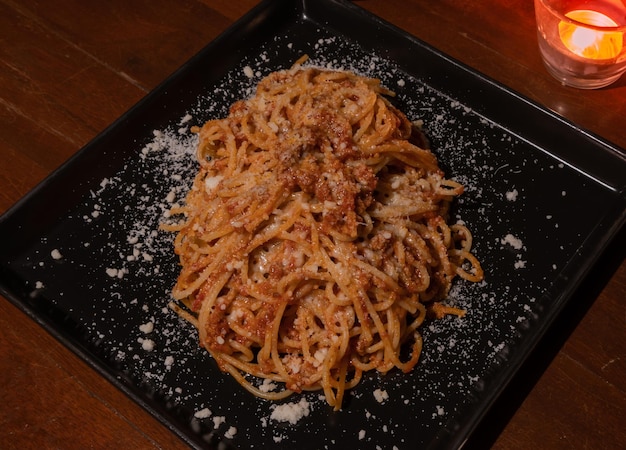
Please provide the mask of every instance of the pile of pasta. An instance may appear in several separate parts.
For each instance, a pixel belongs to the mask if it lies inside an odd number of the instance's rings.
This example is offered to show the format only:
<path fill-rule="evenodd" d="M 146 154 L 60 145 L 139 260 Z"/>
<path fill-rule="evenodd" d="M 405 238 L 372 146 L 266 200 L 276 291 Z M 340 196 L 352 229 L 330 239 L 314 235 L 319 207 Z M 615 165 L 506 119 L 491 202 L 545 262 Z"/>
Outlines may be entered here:
<path fill-rule="evenodd" d="M 281 399 L 295 392 L 322 389 L 328 403 L 340 410 L 345 392 L 359 383 L 365 371 L 385 373 L 395 368 L 408 373 L 417 364 L 423 344 L 419 328 L 429 314 L 438 319 L 448 314 L 463 315 L 463 311 L 443 304 L 455 276 L 478 282 L 483 276 L 479 262 L 471 252 L 472 237 L 465 225 L 447 223 L 450 203 L 464 191 L 462 185 L 445 177 L 421 132 L 387 99 L 394 95 L 377 80 L 346 72 L 296 65 L 290 69 L 274 72 L 259 82 L 254 96 L 232 104 L 228 117 L 210 121 L 194 131 L 200 134 L 197 155 L 199 170 L 183 204 L 170 212 L 179 218 L 164 227 L 177 233 L 174 244 L 182 268 L 173 291 L 173 308 L 197 328 L 200 345 L 207 349 L 220 367 L 255 395 L 268 399 Z M 282 388 L 268 391 L 269 382 Z"/>

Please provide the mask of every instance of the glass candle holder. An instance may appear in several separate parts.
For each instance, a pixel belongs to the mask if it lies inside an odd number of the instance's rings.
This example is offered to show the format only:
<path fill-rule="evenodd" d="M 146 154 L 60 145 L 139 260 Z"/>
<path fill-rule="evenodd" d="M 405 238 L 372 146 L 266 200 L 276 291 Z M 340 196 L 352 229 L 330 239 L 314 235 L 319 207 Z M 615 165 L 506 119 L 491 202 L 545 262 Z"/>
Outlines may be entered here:
<path fill-rule="evenodd" d="M 564 84 L 581 89 L 593 89 L 607 86 L 619 79 L 626 70 L 626 5 L 624 0 L 534 0 L 539 48 L 544 63 L 549 73 Z"/>

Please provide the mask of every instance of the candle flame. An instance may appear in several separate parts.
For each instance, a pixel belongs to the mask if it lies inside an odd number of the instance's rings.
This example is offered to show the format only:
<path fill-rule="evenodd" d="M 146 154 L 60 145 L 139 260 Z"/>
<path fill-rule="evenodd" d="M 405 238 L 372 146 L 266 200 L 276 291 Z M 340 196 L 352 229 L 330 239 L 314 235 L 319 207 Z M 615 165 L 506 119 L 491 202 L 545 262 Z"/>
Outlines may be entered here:
<path fill-rule="evenodd" d="M 623 33 L 615 31 L 602 31 L 585 27 L 562 21 L 559 25 L 559 35 L 564 45 L 572 52 L 580 56 L 591 59 L 612 59 L 618 56 L 622 49 L 623 45 Z M 591 25 L 598 27 L 616 27 L 617 23 L 607 16 L 601 13 L 590 10 L 575 10 L 567 13 L 566 16 L 581 23 Z"/>

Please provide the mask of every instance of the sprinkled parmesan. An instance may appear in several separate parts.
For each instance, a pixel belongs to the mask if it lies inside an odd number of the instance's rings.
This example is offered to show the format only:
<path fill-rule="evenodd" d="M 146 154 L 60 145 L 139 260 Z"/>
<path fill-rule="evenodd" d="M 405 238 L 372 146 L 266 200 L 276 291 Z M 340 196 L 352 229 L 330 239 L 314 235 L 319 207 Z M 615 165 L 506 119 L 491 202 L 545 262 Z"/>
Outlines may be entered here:
<path fill-rule="evenodd" d="M 514 201 L 516 200 L 518 195 L 518 191 L 515 189 L 506 193 L 506 199 L 509 201 Z"/>
<path fill-rule="evenodd" d="M 261 392 L 270 392 L 275 390 L 277 386 L 276 384 L 271 381 L 272 380 L 265 378 L 267 379 L 264 379 L 262 384 L 258 387 Z"/>
<path fill-rule="evenodd" d="M 377 389 L 373 392 L 375 398 L 378 403 L 382 403 L 389 398 L 388 394 L 385 390 Z"/>
<path fill-rule="evenodd" d="M 228 430 L 226 432 L 224 436 L 228 439 L 232 439 L 236 434 L 237 432 L 237 428 L 233 426 L 230 426 Z"/>
<path fill-rule="evenodd" d="M 522 241 L 511 234 L 507 234 L 501 241 L 502 244 L 507 244 L 518 250 L 522 248 L 524 246 L 523 245 Z"/>
<path fill-rule="evenodd" d="M 319 367 L 319 365 L 323 364 L 324 361 L 328 352 L 328 348 L 321 348 L 315 352 L 314 357 L 313 365 L 316 367 Z"/>
<path fill-rule="evenodd" d="M 53 259 L 58 260 L 62 258 L 62 254 L 56 249 L 55 249 L 51 251 L 51 255 Z"/>
<path fill-rule="evenodd" d="M 299 402 L 289 403 L 278 405 L 272 411 L 270 418 L 273 420 L 281 422 L 288 422 L 292 424 L 295 424 L 302 418 L 309 415 L 310 411 L 310 406 L 308 401 L 303 397 Z"/>
<path fill-rule="evenodd" d="M 302 365 L 302 359 L 296 355 L 288 355 L 283 358 L 283 363 L 288 367 L 291 372 L 295 374 L 299 373 Z"/>
<path fill-rule="evenodd" d="M 244 74 L 249 78 L 252 78 L 254 75 L 254 73 L 251 67 L 249 66 L 245 66 L 243 69 Z"/>
<path fill-rule="evenodd" d="M 154 327 L 154 323 L 152 322 L 148 322 L 145 324 L 143 324 L 139 326 L 140 331 L 141 331 L 146 334 L 150 333 L 153 331 Z"/>
<path fill-rule="evenodd" d="M 217 176 L 211 177 L 207 177 L 205 180 L 205 190 L 208 192 L 212 191 L 219 183 L 223 178 L 224 177 L 219 175 Z"/>
<path fill-rule="evenodd" d="M 210 417 L 212 414 L 211 410 L 207 408 L 204 408 L 194 413 L 194 417 L 199 418 L 197 419 L 202 419 Z"/>
<path fill-rule="evenodd" d="M 226 419 L 224 416 L 215 416 L 214 418 L 213 416 L 214 428 L 215 429 L 219 428 L 221 424 L 225 423 Z"/>
<path fill-rule="evenodd" d="M 143 339 L 141 343 L 143 350 L 148 351 L 153 351 L 155 347 L 155 342 L 150 339 Z"/>

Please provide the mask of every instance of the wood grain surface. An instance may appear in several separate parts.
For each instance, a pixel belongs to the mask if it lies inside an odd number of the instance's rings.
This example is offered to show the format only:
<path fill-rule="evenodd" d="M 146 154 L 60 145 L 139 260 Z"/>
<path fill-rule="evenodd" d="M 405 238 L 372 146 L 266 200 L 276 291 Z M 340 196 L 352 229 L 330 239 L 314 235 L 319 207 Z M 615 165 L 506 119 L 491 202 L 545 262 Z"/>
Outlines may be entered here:
<path fill-rule="evenodd" d="M 77 0 L 0 0 L 0 213 L 5 211 L 215 37 L 256 4 L 254 0 L 110 0 L 105 2 Z M 624 231 L 607 251 L 568 306 L 467 443 L 466 448 L 524 449 L 614 449 L 626 444 L 626 240 Z M 0 298 L 0 447 L 12 449 L 37 448 L 71 449 L 76 448 L 185 448 L 183 442 L 5 299 Z M 528 0 L 363 0 L 356 3 L 446 53 L 622 148 L 626 148 L 626 76 L 610 87 L 590 92 L 561 86 L 544 69 L 537 50 L 533 2 Z"/>

